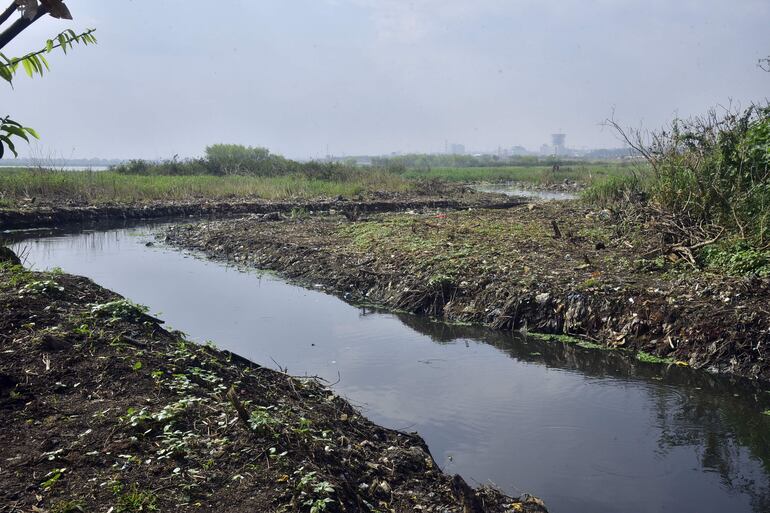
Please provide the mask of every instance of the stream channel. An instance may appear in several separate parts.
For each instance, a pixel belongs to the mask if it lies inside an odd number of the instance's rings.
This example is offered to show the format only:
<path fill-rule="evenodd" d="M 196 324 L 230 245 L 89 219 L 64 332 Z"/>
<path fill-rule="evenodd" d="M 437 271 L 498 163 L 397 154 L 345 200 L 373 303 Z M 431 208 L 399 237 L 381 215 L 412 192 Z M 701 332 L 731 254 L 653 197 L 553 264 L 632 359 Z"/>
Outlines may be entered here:
<path fill-rule="evenodd" d="M 493 483 L 513 496 L 526 492 L 543 498 L 551 513 L 670 512 L 770 512 L 770 416 L 761 413 L 770 408 L 770 388 L 686 368 L 643 363 L 617 352 L 596 350 L 558 342 L 546 342 L 482 328 L 450 325 L 422 318 L 356 307 L 320 290 L 300 287 L 270 275 L 243 271 L 158 244 L 146 246 L 163 224 L 108 229 L 1 234 L 16 239 L 15 250 L 26 252 L 27 264 L 39 269 L 58 267 L 69 273 L 83 275 L 149 308 L 198 343 L 208 340 L 269 368 L 285 367 L 293 375 L 316 375 L 337 383 L 332 387 L 377 424 L 406 431 L 416 431 L 426 440 L 437 462 L 447 472 L 460 474 L 473 484 Z"/>

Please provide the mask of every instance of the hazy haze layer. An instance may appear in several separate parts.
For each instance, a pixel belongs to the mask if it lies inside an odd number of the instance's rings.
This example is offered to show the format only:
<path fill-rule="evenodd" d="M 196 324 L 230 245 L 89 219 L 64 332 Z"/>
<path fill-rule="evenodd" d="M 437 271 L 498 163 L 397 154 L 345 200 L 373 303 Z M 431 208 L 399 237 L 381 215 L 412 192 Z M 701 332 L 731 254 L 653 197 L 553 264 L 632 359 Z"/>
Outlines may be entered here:
<path fill-rule="evenodd" d="M 770 1 L 657 1 L 349 0 L 233 1 L 69 0 L 75 22 L 42 20 L 4 50 L 9 56 L 40 48 L 45 39 L 65 28 L 96 28 L 99 45 L 49 57 L 53 72 L 40 80 L 19 76 L 14 89 L 2 86 L 2 112 L 39 130 L 44 140 L 34 153 L 68 157 L 127 157 L 160 158 L 199 155 L 208 143 L 231 142 L 263 146 L 291 157 L 305 158 L 333 154 L 366 154 L 443 151 L 445 141 L 463 143 L 470 150 L 522 145 L 534 149 L 549 141 L 550 132 L 565 131 L 569 147 L 616 147 L 621 143 L 599 123 L 613 112 L 626 125 L 657 127 L 675 115 L 686 116 L 732 100 L 743 105 L 769 96 L 770 74 L 757 69 L 757 59 L 770 54 Z"/>

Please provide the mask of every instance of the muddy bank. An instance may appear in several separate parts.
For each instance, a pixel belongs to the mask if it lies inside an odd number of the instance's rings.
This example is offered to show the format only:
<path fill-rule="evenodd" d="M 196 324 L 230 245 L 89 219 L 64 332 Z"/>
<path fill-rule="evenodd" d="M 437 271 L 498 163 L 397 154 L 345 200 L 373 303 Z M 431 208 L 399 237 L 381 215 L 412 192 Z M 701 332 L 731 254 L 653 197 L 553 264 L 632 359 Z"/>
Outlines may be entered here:
<path fill-rule="evenodd" d="M 630 229 L 602 211 L 595 211 L 574 201 L 495 210 L 373 215 L 355 222 L 340 216 L 314 216 L 301 220 L 270 221 L 259 217 L 172 227 L 164 237 L 172 245 L 201 251 L 214 258 L 274 271 L 312 286 L 323 286 L 353 302 L 367 302 L 453 321 L 478 323 L 502 330 L 518 330 L 579 337 L 586 346 L 624 350 L 645 361 L 684 365 L 761 380 L 770 379 L 767 350 L 770 339 L 770 279 L 728 277 L 705 273 L 660 252 L 660 240 L 643 229 Z"/>
<path fill-rule="evenodd" d="M 419 437 L 378 427 L 316 380 L 295 378 L 254 365 L 228 352 L 186 342 L 180 333 L 166 331 L 159 321 L 135 305 L 84 278 L 57 273 L 34 273 L 6 264 L 0 266 L 0 338 L 3 350 L 0 366 L 0 503 L 2 511 L 240 511 L 445 511 L 545 511 L 536 498 L 513 500 L 487 488 L 472 490 L 460 478 L 443 475 Z"/>
<path fill-rule="evenodd" d="M 369 195 L 365 197 L 286 201 L 269 201 L 261 199 L 217 201 L 207 200 L 189 201 L 153 202 L 134 204 L 70 205 L 38 205 L 32 204 L 12 209 L 0 209 L 0 230 L 52 227 L 67 224 L 122 220 L 138 220 L 180 217 L 218 217 L 245 214 L 256 214 L 330 211 L 354 217 L 363 213 L 431 209 L 457 209 L 473 207 L 496 208 L 508 208 L 522 201 L 495 194 L 480 193 L 457 186 L 445 196 L 416 194 L 410 193 Z"/>

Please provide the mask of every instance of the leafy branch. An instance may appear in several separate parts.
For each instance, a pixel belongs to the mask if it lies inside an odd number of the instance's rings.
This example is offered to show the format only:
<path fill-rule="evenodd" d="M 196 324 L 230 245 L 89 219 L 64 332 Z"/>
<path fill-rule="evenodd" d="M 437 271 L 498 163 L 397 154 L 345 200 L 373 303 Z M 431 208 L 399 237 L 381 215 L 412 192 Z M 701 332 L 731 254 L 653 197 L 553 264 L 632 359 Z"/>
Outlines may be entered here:
<path fill-rule="evenodd" d="M 9 6 L 0 13 L 0 49 L 2 49 L 38 20 L 47 15 L 53 18 L 72 20 L 72 15 L 63 0 L 12 0 Z M 66 30 L 54 38 L 47 40 L 44 48 L 17 58 L 10 58 L 0 52 L 0 77 L 11 85 L 17 70 L 21 66 L 29 76 L 42 75 L 50 69 L 45 55 L 59 47 L 65 53 L 76 44 L 88 45 L 97 44 L 92 28 L 80 34 L 76 34 L 73 30 Z M 31 137 L 40 138 L 34 129 L 22 125 L 7 116 L 0 118 L 0 159 L 6 152 L 6 148 L 18 157 L 13 137 L 29 142 Z M 20 13 L 21 17 L 10 20 L 15 13 Z"/>
<path fill-rule="evenodd" d="M 29 136 L 39 139 L 37 132 L 31 128 L 22 126 L 22 125 L 6 116 L 6 117 L 0 119 L 0 158 L 4 156 L 6 146 L 14 155 L 18 157 L 18 155 L 11 137 L 14 136 L 19 137 L 29 143 Z"/>
<path fill-rule="evenodd" d="M 59 34 L 53 39 L 47 40 L 45 48 L 32 52 L 21 57 L 13 58 L 9 58 L 0 52 L 0 77 L 10 83 L 19 67 L 23 67 L 28 76 L 32 77 L 36 74 L 42 76 L 44 72 L 50 70 L 45 54 L 50 54 L 54 49 L 61 48 L 66 55 L 68 49 L 72 48 L 76 43 L 86 46 L 96 44 L 97 41 L 94 35 L 95 29 L 90 29 L 82 33 L 78 34 L 71 30 L 67 30 Z"/>

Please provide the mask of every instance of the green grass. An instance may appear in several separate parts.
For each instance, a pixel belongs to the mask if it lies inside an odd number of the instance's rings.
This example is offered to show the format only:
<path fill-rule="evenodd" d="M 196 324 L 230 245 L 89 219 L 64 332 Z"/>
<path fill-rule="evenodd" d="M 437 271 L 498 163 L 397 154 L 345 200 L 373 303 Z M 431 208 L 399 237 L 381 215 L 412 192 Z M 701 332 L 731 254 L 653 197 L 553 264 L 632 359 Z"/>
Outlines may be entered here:
<path fill-rule="evenodd" d="M 289 175 L 270 177 L 233 175 L 227 176 L 194 175 L 188 176 L 144 176 L 119 174 L 114 172 L 13 170 L 0 170 L 0 207 L 12 207 L 33 197 L 39 202 L 69 200 L 80 203 L 96 204 L 111 203 L 124 203 L 165 200 L 220 199 L 250 198 L 281 199 L 346 196 L 352 196 L 372 191 L 406 191 L 412 186 L 408 181 L 398 176 L 383 172 L 370 171 L 357 173 L 344 179 L 321 179 L 309 178 L 303 175 Z"/>
<path fill-rule="evenodd" d="M 635 170 L 639 170 L 639 164 L 609 163 L 605 164 L 589 164 L 578 166 L 564 166 L 555 173 L 550 166 L 475 167 L 455 168 L 434 168 L 427 170 L 418 170 L 414 169 L 404 172 L 401 176 L 411 179 L 441 179 L 449 181 L 466 182 L 489 182 L 516 181 L 545 184 L 561 182 L 566 179 L 589 184 L 600 182 L 610 177 L 621 177 L 632 176 Z"/>

